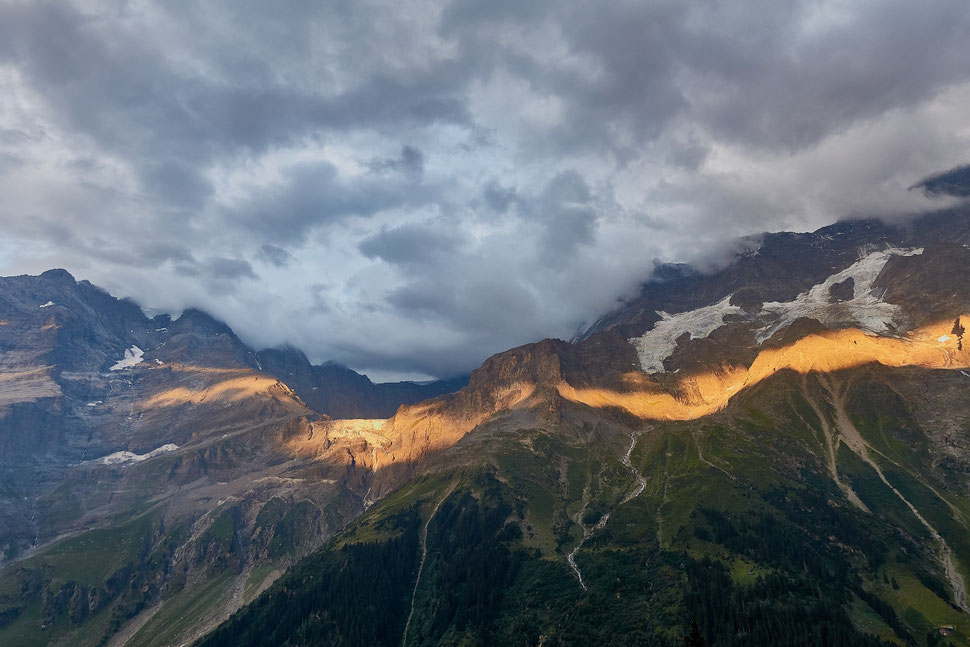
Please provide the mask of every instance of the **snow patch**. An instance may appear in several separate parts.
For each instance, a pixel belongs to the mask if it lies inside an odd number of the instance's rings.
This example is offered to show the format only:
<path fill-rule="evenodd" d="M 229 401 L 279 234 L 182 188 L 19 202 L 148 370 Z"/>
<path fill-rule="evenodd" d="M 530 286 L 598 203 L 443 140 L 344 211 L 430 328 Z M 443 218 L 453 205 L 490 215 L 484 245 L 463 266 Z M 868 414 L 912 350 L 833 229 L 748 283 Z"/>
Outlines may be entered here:
<path fill-rule="evenodd" d="M 90 402 L 85 405 L 87 407 L 95 407 L 100 405 L 104 402 L 99 400 L 99 401 Z"/>
<path fill-rule="evenodd" d="M 758 316 L 767 324 L 757 332 L 757 343 L 761 344 L 777 332 L 802 317 L 812 318 L 829 327 L 857 327 L 871 334 L 885 334 L 900 311 L 899 306 L 882 301 L 880 291 L 873 288 L 876 279 L 892 256 L 910 256 L 922 254 L 923 248 L 911 249 L 887 248 L 879 251 L 861 253 L 859 260 L 788 302 L 765 302 Z M 641 369 L 648 373 L 665 372 L 663 362 L 676 350 L 677 340 L 687 332 L 691 339 L 704 338 L 725 324 L 725 316 L 744 314 L 741 308 L 730 304 L 731 294 L 714 304 L 674 315 L 658 311 L 661 320 L 641 336 L 628 340 L 636 348 Z M 831 303 L 831 287 L 849 279 L 853 281 L 852 299 Z M 937 340 L 942 343 L 950 339 L 945 336 Z"/>
<path fill-rule="evenodd" d="M 638 354 L 641 368 L 647 372 L 665 372 L 663 361 L 673 353 L 677 345 L 677 339 L 685 333 L 689 333 L 691 339 L 704 338 L 723 325 L 725 316 L 743 313 L 742 308 L 730 304 L 731 294 L 715 304 L 697 309 L 672 315 L 661 311 L 656 312 L 662 318 L 648 331 L 641 336 L 630 340 Z"/>
<path fill-rule="evenodd" d="M 52 301 L 49 301 L 44 304 L 39 306 L 39 308 L 45 308 L 50 307 L 55 305 L 56 304 Z"/>
<path fill-rule="evenodd" d="M 90 462 L 107 465 L 115 465 L 134 462 L 139 462 L 167 453 L 177 450 L 179 447 L 174 444 L 170 443 L 161 446 L 145 454 L 138 454 L 128 451 L 122 451 L 113 453 Z"/>
<path fill-rule="evenodd" d="M 938 338 L 937 337 L 937 341 L 942 344 L 944 344 L 949 341 L 951 337 L 945 334 Z"/>
<path fill-rule="evenodd" d="M 829 277 L 792 301 L 763 303 L 761 314 L 776 316 L 775 322 L 765 327 L 758 335 L 759 344 L 768 339 L 779 330 L 789 325 L 799 318 L 804 317 L 815 319 L 828 326 L 852 324 L 871 334 L 884 334 L 899 311 L 899 306 L 881 301 L 881 295 L 872 289 L 874 282 L 892 256 L 909 256 L 922 254 L 923 248 L 905 250 L 896 248 L 889 248 L 884 250 L 866 254 L 849 267 Z M 852 278 L 854 283 L 852 299 L 836 303 L 830 303 L 830 289 L 834 285 Z"/>
<path fill-rule="evenodd" d="M 162 365 L 165 363 L 161 360 L 156 358 L 154 361 L 157 365 Z"/>
<path fill-rule="evenodd" d="M 110 368 L 111 371 L 117 371 L 129 368 L 143 362 L 144 351 L 137 346 L 133 345 L 130 349 L 125 349 L 123 358 Z"/>

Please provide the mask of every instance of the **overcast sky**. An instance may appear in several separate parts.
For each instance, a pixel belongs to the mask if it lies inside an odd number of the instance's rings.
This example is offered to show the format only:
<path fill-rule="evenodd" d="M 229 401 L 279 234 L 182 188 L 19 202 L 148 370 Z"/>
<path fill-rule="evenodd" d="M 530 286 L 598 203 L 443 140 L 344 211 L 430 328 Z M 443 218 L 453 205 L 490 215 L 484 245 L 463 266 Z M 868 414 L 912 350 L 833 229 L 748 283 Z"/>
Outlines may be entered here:
<path fill-rule="evenodd" d="M 927 197 L 906 188 L 930 173 L 970 162 L 970 15 L 966 0 L 609 2 L 409 1 L 0 2 L 0 275 L 35 273 L 58 266 L 145 306 L 174 312 L 196 305 L 224 319 L 252 346 L 295 343 L 315 361 L 336 360 L 379 379 L 466 372 L 494 352 L 549 336 L 569 338 L 648 276 L 655 259 L 715 263 L 729 253 L 736 237 L 766 230 L 811 230 L 849 215 L 907 212 L 927 207 Z"/>

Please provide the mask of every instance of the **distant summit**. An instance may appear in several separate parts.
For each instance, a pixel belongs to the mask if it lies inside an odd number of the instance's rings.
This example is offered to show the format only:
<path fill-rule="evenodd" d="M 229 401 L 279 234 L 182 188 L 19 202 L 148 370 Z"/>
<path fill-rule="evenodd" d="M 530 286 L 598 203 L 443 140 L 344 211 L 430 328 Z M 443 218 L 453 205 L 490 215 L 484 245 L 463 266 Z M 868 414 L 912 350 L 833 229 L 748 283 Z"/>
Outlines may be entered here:
<path fill-rule="evenodd" d="M 958 197 L 970 197 L 970 165 L 965 165 L 927 177 L 912 187 L 922 189 L 932 195 L 942 195 Z"/>

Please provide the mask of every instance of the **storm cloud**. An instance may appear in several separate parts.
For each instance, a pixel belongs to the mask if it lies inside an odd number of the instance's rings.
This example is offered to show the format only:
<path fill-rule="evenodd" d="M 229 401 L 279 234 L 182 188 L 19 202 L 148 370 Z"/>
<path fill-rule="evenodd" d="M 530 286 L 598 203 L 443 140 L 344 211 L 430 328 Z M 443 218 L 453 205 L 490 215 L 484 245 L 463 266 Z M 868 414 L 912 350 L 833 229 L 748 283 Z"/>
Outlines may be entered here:
<path fill-rule="evenodd" d="M 156 310 L 201 307 L 224 319 L 253 346 L 296 344 L 316 361 L 335 360 L 375 376 L 446 376 L 471 369 L 493 352 L 548 336 L 569 337 L 647 279 L 657 259 L 715 265 L 741 236 L 779 229 L 810 230 L 845 217 L 906 214 L 944 204 L 947 192 L 912 189 L 921 179 L 969 162 L 970 16 L 964 0 L 746 2 L 475 2 L 468 0 L 398 3 L 368 1 L 189 3 L 0 1 L 0 274 L 36 273 L 57 266 Z"/>

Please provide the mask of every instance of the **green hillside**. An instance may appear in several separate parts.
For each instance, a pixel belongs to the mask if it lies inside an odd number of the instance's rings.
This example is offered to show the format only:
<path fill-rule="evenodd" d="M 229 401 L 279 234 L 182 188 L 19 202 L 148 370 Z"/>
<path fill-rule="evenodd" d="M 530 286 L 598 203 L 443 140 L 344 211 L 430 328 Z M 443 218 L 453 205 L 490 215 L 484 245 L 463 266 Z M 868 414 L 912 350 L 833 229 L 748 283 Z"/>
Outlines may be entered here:
<path fill-rule="evenodd" d="M 932 468 L 920 441 L 925 435 L 905 405 L 868 378 L 846 396 L 846 410 L 876 454 L 884 477 L 843 443 L 836 453 L 838 474 L 866 506 L 853 504 L 827 471 L 825 431 L 817 410 L 833 425 L 837 412 L 814 399 L 819 386 L 785 373 L 746 394 L 723 413 L 693 422 L 642 423 L 562 402 L 554 414 L 536 413 L 536 426 L 515 426 L 511 418 L 475 431 L 451 450 L 439 468 L 383 501 L 204 640 L 199 647 L 250 645 L 681 645 L 693 618 L 712 645 L 966 645 L 970 620 L 955 604 L 955 592 L 944 570 L 940 547 L 910 505 L 945 539 L 960 573 L 970 560 L 964 513 L 968 500 L 950 492 L 940 469 Z M 582 584 L 566 558 L 587 535 L 574 557 Z M 631 434 L 637 441 L 625 465 Z"/>

